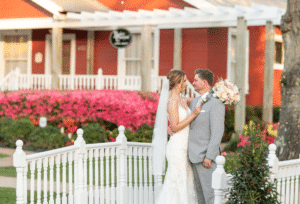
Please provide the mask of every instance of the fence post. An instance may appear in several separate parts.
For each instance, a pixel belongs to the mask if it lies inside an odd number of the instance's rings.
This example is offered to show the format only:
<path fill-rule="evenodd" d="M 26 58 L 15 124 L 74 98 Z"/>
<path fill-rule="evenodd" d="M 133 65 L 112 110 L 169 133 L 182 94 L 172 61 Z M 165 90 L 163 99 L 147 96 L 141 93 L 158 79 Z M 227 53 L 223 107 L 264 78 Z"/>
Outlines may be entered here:
<path fill-rule="evenodd" d="M 151 83 L 152 85 L 151 86 L 152 92 L 157 92 L 158 90 L 158 85 L 157 87 L 158 83 L 157 85 L 158 81 L 158 76 L 155 75 L 155 72 L 152 68 L 151 70 Z"/>
<path fill-rule="evenodd" d="M 69 80 L 69 86 L 70 84 L 69 89 L 74 90 L 75 80 L 74 74 L 71 74 Z"/>
<path fill-rule="evenodd" d="M 19 67 L 16 68 L 15 77 L 15 83 L 14 81 L 15 85 L 14 90 L 17 91 L 19 90 L 19 83 L 20 71 Z"/>
<path fill-rule="evenodd" d="M 222 204 L 224 198 L 224 194 L 222 190 L 223 189 L 225 189 L 227 184 L 226 183 L 226 173 L 224 169 L 225 159 L 225 157 L 223 156 L 217 156 L 216 160 L 217 166 L 217 167 L 213 173 L 212 176 L 212 187 L 214 190 L 215 197 L 214 204 Z"/>
<path fill-rule="evenodd" d="M 278 163 L 279 161 L 276 155 L 276 150 L 277 148 L 275 144 L 270 144 L 268 148 L 269 150 L 268 158 L 267 158 L 270 169 L 270 176 L 271 182 L 274 182 L 274 178 L 275 179 L 278 172 Z"/>
<path fill-rule="evenodd" d="M 83 130 L 80 128 L 79 128 L 76 133 L 77 133 L 77 138 L 75 142 L 74 141 L 74 146 L 80 147 L 79 148 L 79 150 L 77 150 L 78 154 L 78 160 L 77 171 L 77 175 L 73 175 L 77 177 L 77 189 L 76 198 L 75 200 L 76 204 L 88 204 L 86 203 L 87 199 L 87 194 L 84 190 L 84 170 L 83 161 L 84 155 L 86 152 L 86 148 L 85 146 L 86 144 L 83 138 Z"/>
<path fill-rule="evenodd" d="M 17 147 L 15 152 L 13 155 L 13 166 L 16 167 L 17 176 L 16 185 L 16 204 L 21 204 L 25 203 L 26 200 L 24 192 L 24 184 L 23 182 L 24 178 L 24 174 L 26 166 L 26 155 L 24 151 L 22 150 L 23 142 L 22 140 L 17 140 L 16 145 Z"/>
<path fill-rule="evenodd" d="M 121 143 L 120 154 L 120 164 L 119 168 L 120 172 L 119 187 L 119 199 L 118 199 L 120 204 L 127 204 L 128 202 L 127 184 L 126 180 L 127 172 L 127 158 L 126 154 L 127 146 L 127 139 L 124 133 L 125 129 L 125 127 L 123 126 L 119 126 L 118 131 L 119 129 L 119 134 L 117 138 L 116 137 L 116 142 L 117 142 Z"/>
<path fill-rule="evenodd" d="M 96 81 L 96 89 L 98 90 L 102 90 L 103 88 L 102 83 L 103 85 L 103 79 L 104 81 L 102 74 L 103 76 L 103 72 L 101 68 L 100 69 L 99 67 L 97 76 Z"/>

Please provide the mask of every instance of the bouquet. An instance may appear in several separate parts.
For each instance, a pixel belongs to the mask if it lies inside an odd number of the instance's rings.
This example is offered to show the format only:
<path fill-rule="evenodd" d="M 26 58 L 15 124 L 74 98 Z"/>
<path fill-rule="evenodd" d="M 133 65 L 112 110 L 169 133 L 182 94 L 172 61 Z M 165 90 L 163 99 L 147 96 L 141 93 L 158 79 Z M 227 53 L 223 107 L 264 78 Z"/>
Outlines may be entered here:
<path fill-rule="evenodd" d="M 211 91 L 211 92 L 215 98 L 220 99 L 222 102 L 223 103 L 228 106 L 235 105 L 236 105 L 239 100 L 240 102 L 240 94 L 238 89 L 236 85 L 227 79 L 223 80 L 221 77 L 216 84 L 214 86 Z"/>

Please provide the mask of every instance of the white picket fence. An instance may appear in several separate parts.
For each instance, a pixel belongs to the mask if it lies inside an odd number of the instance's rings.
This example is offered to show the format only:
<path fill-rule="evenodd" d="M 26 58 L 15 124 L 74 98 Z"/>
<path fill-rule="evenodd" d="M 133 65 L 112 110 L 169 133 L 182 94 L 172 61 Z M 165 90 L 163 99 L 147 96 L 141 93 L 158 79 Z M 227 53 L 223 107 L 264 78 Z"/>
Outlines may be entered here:
<path fill-rule="evenodd" d="M 100 90 L 104 89 L 125 90 L 137 91 L 141 90 L 141 76 L 127 76 L 107 75 L 103 75 L 101 67 L 96 75 L 59 75 L 59 89 L 62 90 L 67 89 L 72 90 L 77 89 Z M 21 74 L 19 68 L 17 68 L 7 75 L 5 77 L 0 83 L 0 91 L 7 91 L 30 90 L 35 90 L 52 89 L 52 75 L 42 74 Z M 156 76 L 152 73 L 151 87 L 151 91 L 154 92 L 160 93 L 164 79 L 166 79 L 166 76 Z M 194 88 L 188 80 L 188 85 L 185 96 L 194 98 L 199 95 L 194 89 Z"/>
<path fill-rule="evenodd" d="M 83 130 L 78 128 L 77 133 L 78 137 L 73 146 L 66 147 L 58 149 L 30 155 L 26 155 L 22 149 L 23 142 L 19 139 L 16 144 L 17 146 L 14 156 L 14 165 L 17 171 L 17 184 L 16 193 L 17 197 L 16 204 L 22 204 L 27 203 L 27 191 L 30 190 L 30 200 L 28 203 L 46 203 L 52 204 L 56 203 L 69 204 L 109 204 L 121 203 L 123 204 L 136 203 L 153 204 L 154 198 L 154 189 L 162 186 L 162 177 L 155 177 L 156 183 L 152 174 L 152 146 L 148 143 L 142 143 L 128 142 L 124 134 L 125 127 L 119 126 L 119 134 L 115 142 L 92 144 L 86 144 L 83 138 Z M 30 188 L 27 190 L 27 176 L 29 170 L 30 177 Z M 56 179 L 53 178 L 56 174 Z"/>
<path fill-rule="evenodd" d="M 16 203 L 21 204 L 27 203 L 27 190 L 30 190 L 30 204 L 36 203 L 51 204 L 58 203 L 67 204 L 113 204 L 117 203 L 128 204 L 153 204 L 155 198 L 162 186 L 163 175 L 152 176 L 152 144 L 148 143 L 144 143 L 128 142 L 124 133 L 125 127 L 119 126 L 119 134 L 115 142 L 91 144 L 86 144 L 83 138 L 83 130 L 78 128 L 77 133 L 78 137 L 73 146 L 66 147 L 35 154 L 26 155 L 22 148 L 23 142 L 18 139 L 13 163 L 16 168 L 17 174 L 16 194 L 17 198 Z M 280 203 L 287 204 L 299 204 L 299 194 L 300 159 L 279 162 L 275 154 L 276 146 L 272 143 L 269 148 L 268 162 L 271 168 L 270 180 L 278 179 L 275 184 L 280 195 Z M 231 184 L 232 175 L 226 173 L 224 169 L 225 160 L 224 156 L 218 156 L 216 160 L 217 168 L 213 173 L 212 183 L 215 193 L 215 204 L 222 204 L 226 202 L 228 198 L 228 194 Z M 31 180 L 27 181 L 28 172 Z"/>
<path fill-rule="evenodd" d="M 36 74 L 30 75 L 26 74 L 22 74 L 20 73 L 20 69 L 17 68 L 8 74 L 0 83 L 0 90 L 3 91 L 16 91 L 21 89 L 26 90 L 31 90 L 35 89 L 37 90 L 46 89 L 50 89 L 51 87 L 52 76 L 50 75 Z"/>
<path fill-rule="evenodd" d="M 103 75 L 102 69 L 98 69 L 98 75 L 59 75 L 59 90 L 70 89 L 68 90 L 81 89 L 100 90 L 105 89 L 126 90 L 137 91 L 141 90 L 141 76 L 127 76 L 107 75 Z M 29 90 L 33 90 L 52 89 L 52 75 L 42 74 L 21 74 L 19 68 L 17 68 L 11 72 L 7 75 L 0 82 L 0 91 L 6 91 Z M 153 92 L 160 92 L 162 86 L 163 80 L 167 77 L 163 76 L 154 76 L 152 73 L 152 83 L 151 88 Z"/>
<path fill-rule="evenodd" d="M 300 173 L 300 154 L 298 159 L 283 161 L 279 161 L 275 154 L 276 148 L 276 144 L 270 144 L 269 146 L 268 163 L 271 168 L 271 173 L 270 178 L 276 187 L 279 194 L 279 202 L 283 204 L 300 204 L 300 185 L 299 181 Z M 225 203 L 228 199 L 228 194 L 231 187 L 231 179 L 234 177 L 230 174 L 226 174 L 225 169 L 224 171 L 225 157 L 223 156 L 218 156 L 216 160 L 217 165 L 217 169 L 213 172 L 212 185 L 214 189 L 215 195 L 215 200 L 214 204 L 221 204 Z M 277 181 L 274 183 L 276 177 Z"/>

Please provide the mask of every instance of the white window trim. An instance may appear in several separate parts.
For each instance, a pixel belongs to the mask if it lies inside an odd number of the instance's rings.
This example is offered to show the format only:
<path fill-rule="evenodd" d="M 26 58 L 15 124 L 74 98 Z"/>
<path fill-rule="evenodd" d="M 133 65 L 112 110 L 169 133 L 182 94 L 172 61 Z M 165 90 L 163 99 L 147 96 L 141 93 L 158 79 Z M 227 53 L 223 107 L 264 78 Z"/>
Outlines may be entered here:
<path fill-rule="evenodd" d="M 283 63 L 282 64 L 276 63 L 274 63 L 273 68 L 275 70 L 283 70 L 284 66 L 284 61 L 283 59 Z M 281 42 L 281 43 L 283 42 L 282 37 L 282 35 L 280 35 L 276 34 L 274 38 L 275 42 L 273 43 L 277 42 Z M 283 58 L 284 58 L 284 48 L 283 50 L 283 54 L 282 52 Z"/>
<path fill-rule="evenodd" d="M 27 63 L 27 74 L 31 74 L 32 72 L 32 30 L 11 30 L 7 31 L 0 31 L 0 71 L 0 79 L 3 79 L 4 77 L 5 69 L 4 50 L 4 36 L 9 35 L 27 35 L 28 37 L 28 44 Z"/>
<path fill-rule="evenodd" d="M 71 42 L 71 53 L 70 60 L 70 75 L 75 75 L 76 59 L 76 34 L 63 34 L 63 40 L 70 40 Z M 50 41 L 52 38 L 52 34 L 46 34 L 46 38 L 45 57 L 45 73 L 46 75 L 50 75 L 51 73 L 51 67 L 50 50 L 51 48 Z"/>
<path fill-rule="evenodd" d="M 228 28 L 228 44 L 227 61 L 227 76 L 228 80 L 231 74 L 231 45 L 231 37 L 232 35 L 237 33 L 237 29 L 235 28 Z M 250 36 L 249 34 L 249 30 L 247 30 L 246 43 L 246 65 L 245 82 L 245 94 L 249 94 L 249 40 Z"/>
<path fill-rule="evenodd" d="M 156 27 L 154 28 L 152 28 L 152 33 L 154 33 L 154 48 L 153 46 L 154 52 L 154 56 L 153 54 L 154 60 L 154 70 L 153 74 L 156 76 L 158 76 L 159 72 L 159 48 L 160 30 Z M 125 53 L 125 49 L 119 48 L 118 51 L 118 56 L 117 75 L 120 76 L 125 76 L 126 74 L 126 66 Z M 125 28 L 128 30 L 132 33 L 141 33 L 141 28 Z"/>

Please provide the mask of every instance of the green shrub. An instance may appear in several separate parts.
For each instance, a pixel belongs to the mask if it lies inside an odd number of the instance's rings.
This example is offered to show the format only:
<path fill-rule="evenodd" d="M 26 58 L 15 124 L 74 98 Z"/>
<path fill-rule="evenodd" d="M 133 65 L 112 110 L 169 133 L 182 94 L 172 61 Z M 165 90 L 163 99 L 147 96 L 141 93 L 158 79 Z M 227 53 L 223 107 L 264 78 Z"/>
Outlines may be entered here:
<path fill-rule="evenodd" d="M 228 142 L 234 132 L 234 107 L 230 107 L 226 112 L 225 117 L 225 129 L 224 134 L 222 140 L 222 142 Z M 263 107 L 261 106 L 246 106 L 246 124 L 250 122 L 251 119 L 255 124 L 259 123 L 261 124 L 262 123 L 262 119 Z M 273 123 L 275 123 L 279 122 L 280 111 L 280 107 L 279 106 L 277 107 L 273 107 Z"/>
<path fill-rule="evenodd" d="M 105 131 L 105 129 L 98 123 L 91 123 L 87 125 L 82 127 L 83 131 L 84 131 L 83 135 L 84 141 L 85 139 L 86 144 L 97 143 L 109 142 L 107 134 Z M 72 139 L 76 140 L 77 138 L 77 134 L 73 135 Z"/>
<path fill-rule="evenodd" d="M 267 161 L 268 153 L 268 145 L 262 140 L 263 134 L 261 134 L 260 129 L 256 127 L 255 123 L 250 122 L 248 128 L 243 130 L 243 135 L 247 136 L 243 140 L 243 148 L 238 149 L 238 158 L 236 166 L 232 170 L 233 179 L 232 180 L 233 186 L 230 191 L 229 199 L 227 204 L 234 204 L 238 203 L 243 204 L 266 203 L 275 204 L 279 204 L 278 200 L 278 193 L 275 186 L 273 184 L 269 179 L 270 173 L 270 168 Z"/>
<path fill-rule="evenodd" d="M 70 140 L 67 136 L 63 136 L 58 128 L 48 125 L 45 128 L 37 127 L 31 133 L 28 140 L 29 140 L 29 147 L 36 150 L 47 150 L 60 148 L 65 146 L 66 142 Z"/>
<path fill-rule="evenodd" d="M 4 145 L 8 146 L 9 147 L 16 147 L 15 142 L 19 139 L 23 141 L 25 147 L 28 140 L 29 136 L 31 133 L 35 128 L 35 127 L 29 119 L 15 119 L 17 120 L 13 120 L 9 126 L 5 129 L 3 131 L 4 141 Z"/>
<path fill-rule="evenodd" d="M 0 141 L 3 142 L 4 140 L 4 132 L 9 126 L 13 121 L 11 118 L 5 118 L 1 120 L 0 121 Z"/>
<path fill-rule="evenodd" d="M 147 125 L 143 125 L 135 132 L 133 132 L 129 129 L 125 129 L 124 133 L 126 137 L 128 142 L 144 142 L 151 143 L 152 141 L 153 129 L 154 128 Z M 117 137 L 119 133 L 118 129 L 116 128 L 108 135 L 111 136 L 115 138 L 117 138 Z"/>
<path fill-rule="evenodd" d="M 237 147 L 238 142 L 239 144 L 239 139 L 237 134 L 234 134 L 226 145 L 224 151 L 229 152 L 236 152 L 238 148 Z"/>
<path fill-rule="evenodd" d="M 234 154 L 226 155 L 225 157 L 226 161 L 224 166 L 225 172 L 228 174 L 230 174 L 234 171 L 232 170 L 239 166 L 239 155 L 236 153 L 232 153 Z"/>
<path fill-rule="evenodd" d="M 145 125 L 141 126 L 136 132 L 134 132 L 133 136 L 134 136 L 131 141 L 134 142 L 144 142 L 151 143 L 152 141 L 153 131 L 153 127 L 151 127 L 147 125 Z"/>

